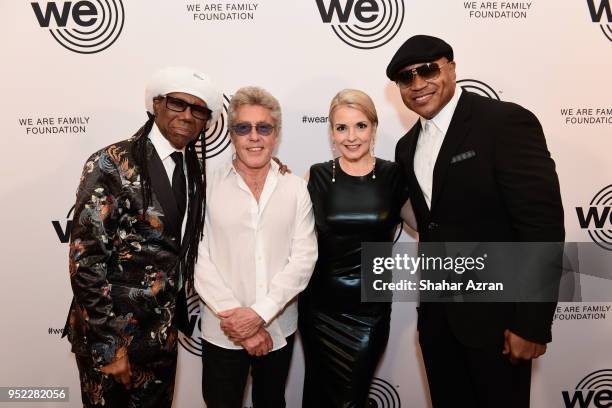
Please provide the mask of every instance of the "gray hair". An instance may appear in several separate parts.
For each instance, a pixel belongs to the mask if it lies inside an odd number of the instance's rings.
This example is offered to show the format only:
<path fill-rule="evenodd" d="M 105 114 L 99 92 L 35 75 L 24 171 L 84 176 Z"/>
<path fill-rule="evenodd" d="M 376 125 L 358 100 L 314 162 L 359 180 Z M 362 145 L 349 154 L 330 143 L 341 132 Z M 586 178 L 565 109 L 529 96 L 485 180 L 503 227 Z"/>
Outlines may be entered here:
<path fill-rule="evenodd" d="M 228 120 L 230 128 L 235 124 L 239 108 L 244 105 L 254 105 L 263 107 L 269 109 L 277 131 L 277 135 L 279 134 L 282 122 L 282 117 L 280 105 L 276 98 L 263 88 L 252 86 L 244 87 L 237 90 L 230 100 L 228 111 Z"/>

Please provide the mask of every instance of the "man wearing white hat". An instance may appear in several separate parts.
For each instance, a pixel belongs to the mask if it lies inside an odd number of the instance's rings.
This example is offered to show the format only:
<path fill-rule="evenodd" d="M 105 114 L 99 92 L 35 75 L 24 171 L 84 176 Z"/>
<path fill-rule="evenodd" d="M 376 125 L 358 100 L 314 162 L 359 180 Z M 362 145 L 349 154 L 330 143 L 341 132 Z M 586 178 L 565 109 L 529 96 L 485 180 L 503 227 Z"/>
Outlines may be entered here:
<path fill-rule="evenodd" d="M 204 223 L 206 181 L 202 157 L 198 158 L 194 144 L 206 127 L 218 118 L 222 109 L 222 98 L 207 76 L 190 68 L 173 67 L 163 69 L 154 74 L 146 87 L 145 104 L 150 118 L 133 137 L 106 147 L 93 154 L 86 162 L 77 193 L 69 256 L 71 283 L 74 295 L 65 329 L 75 354 L 80 376 L 82 400 L 85 407 L 171 407 L 177 358 L 177 329 L 190 334 L 184 293 L 186 286 L 193 287 L 193 270 Z"/>

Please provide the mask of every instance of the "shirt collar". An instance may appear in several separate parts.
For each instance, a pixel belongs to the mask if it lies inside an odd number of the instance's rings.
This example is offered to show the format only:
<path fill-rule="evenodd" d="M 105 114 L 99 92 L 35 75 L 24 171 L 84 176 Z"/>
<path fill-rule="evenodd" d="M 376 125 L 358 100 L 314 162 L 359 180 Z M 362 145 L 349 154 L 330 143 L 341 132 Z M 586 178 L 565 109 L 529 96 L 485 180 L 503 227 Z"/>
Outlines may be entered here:
<path fill-rule="evenodd" d="M 154 123 L 152 128 L 148 136 L 161 160 L 163 161 L 176 151 L 180 152 L 185 153 L 185 148 L 181 149 L 177 149 L 171 145 L 169 141 L 164 137 L 159 129 L 155 123 Z"/>
<path fill-rule="evenodd" d="M 440 130 L 444 136 L 447 132 L 455 110 L 457 106 L 459 99 L 462 93 L 462 87 L 456 86 L 454 95 L 451 99 L 442 109 L 436 116 L 429 120 L 435 125 L 438 130 Z M 420 116 L 421 127 L 424 128 L 428 120 Z"/>
<path fill-rule="evenodd" d="M 231 174 L 238 174 L 237 170 L 235 168 L 233 163 L 233 159 L 230 158 L 223 169 L 223 176 L 226 177 L 230 175 Z M 280 171 L 280 166 L 273 160 L 270 161 L 271 165 L 271 169 L 272 173 L 277 177 Z"/>

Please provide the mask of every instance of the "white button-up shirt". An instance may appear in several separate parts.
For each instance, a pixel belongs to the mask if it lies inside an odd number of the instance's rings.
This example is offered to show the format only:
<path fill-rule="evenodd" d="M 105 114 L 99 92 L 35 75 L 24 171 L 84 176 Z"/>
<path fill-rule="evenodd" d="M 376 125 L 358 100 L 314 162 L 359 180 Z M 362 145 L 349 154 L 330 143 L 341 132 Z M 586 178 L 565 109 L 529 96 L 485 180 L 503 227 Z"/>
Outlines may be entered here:
<path fill-rule="evenodd" d="M 285 338 L 296 331 L 298 315 L 296 297 L 306 286 L 312 273 L 317 257 L 317 246 L 311 202 L 305 180 L 291 174 L 280 175 L 278 164 L 272 162 L 258 203 L 242 178 L 230 162 L 225 166 L 218 169 L 207 178 L 207 196 L 204 240 L 200 243 L 198 260 L 195 270 L 195 289 L 205 303 L 200 305 L 202 324 L 202 338 L 211 343 L 227 349 L 242 349 L 241 345 L 234 343 L 223 333 L 216 313 L 238 307 L 251 307 L 266 323 L 266 329 L 272 337 L 274 351 L 286 345 Z"/>
<path fill-rule="evenodd" d="M 431 209 L 431 202 L 433 186 L 433 173 L 435 164 L 458 102 L 462 91 L 460 87 L 456 87 L 455 93 L 451 99 L 435 117 L 429 120 L 422 117 L 420 118 L 421 126 L 421 131 L 417 143 L 414 158 L 414 172 L 427 204 Z"/>

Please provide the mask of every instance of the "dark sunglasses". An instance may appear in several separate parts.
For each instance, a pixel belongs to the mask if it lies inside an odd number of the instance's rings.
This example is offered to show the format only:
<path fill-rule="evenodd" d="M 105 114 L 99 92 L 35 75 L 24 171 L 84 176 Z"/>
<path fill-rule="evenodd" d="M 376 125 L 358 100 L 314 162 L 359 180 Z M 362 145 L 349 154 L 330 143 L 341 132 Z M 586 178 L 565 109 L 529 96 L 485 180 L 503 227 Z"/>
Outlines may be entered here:
<path fill-rule="evenodd" d="M 245 136 L 251 133 L 251 132 L 254 127 L 258 135 L 264 136 L 268 136 L 272 133 L 275 128 L 275 126 L 264 122 L 253 125 L 253 124 L 246 122 L 242 122 L 234 125 L 232 129 L 235 134 L 239 136 Z"/>
<path fill-rule="evenodd" d="M 166 95 L 161 97 L 166 99 L 166 108 L 172 111 L 177 112 L 184 112 L 189 106 L 191 113 L 191 115 L 195 118 L 206 121 L 211 118 L 212 111 L 206 107 L 196 104 L 192 104 L 178 98 Z"/>
<path fill-rule="evenodd" d="M 440 65 L 436 63 L 427 63 L 414 68 L 405 70 L 398 73 L 395 79 L 395 81 L 400 88 L 404 88 L 408 87 L 412 84 L 415 79 L 417 75 L 426 81 L 430 81 L 436 79 L 440 74 L 442 67 L 451 63 L 453 61 L 450 61 Z"/>

